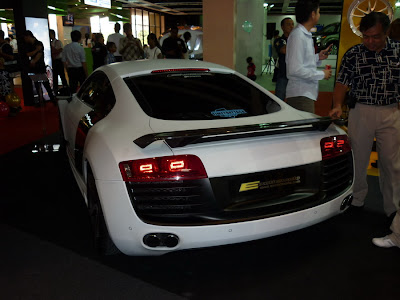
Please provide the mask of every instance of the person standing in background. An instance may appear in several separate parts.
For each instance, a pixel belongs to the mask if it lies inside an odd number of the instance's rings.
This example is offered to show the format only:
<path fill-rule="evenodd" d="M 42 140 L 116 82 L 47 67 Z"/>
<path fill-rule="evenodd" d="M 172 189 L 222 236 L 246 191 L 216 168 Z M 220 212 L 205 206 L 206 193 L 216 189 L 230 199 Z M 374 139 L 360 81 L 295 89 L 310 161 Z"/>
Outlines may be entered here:
<path fill-rule="evenodd" d="M 18 49 L 17 40 L 15 39 L 13 35 L 9 35 L 9 37 L 11 41 L 10 42 L 11 47 L 12 45 L 13 51 L 14 53 L 18 53 Z"/>
<path fill-rule="evenodd" d="M 64 51 L 62 53 L 62 59 L 69 78 L 70 89 L 72 94 L 77 92 L 78 83 L 82 85 L 88 75 L 87 68 L 85 52 L 83 48 L 80 44 L 82 35 L 80 31 L 76 30 L 71 32 L 71 38 L 72 42 L 64 47 Z"/>
<path fill-rule="evenodd" d="M 92 40 L 88 37 L 90 37 L 90 34 L 89 33 L 85 33 L 85 39 L 84 39 L 82 44 L 83 46 L 83 48 L 92 48 Z"/>
<path fill-rule="evenodd" d="M 93 59 L 93 70 L 94 70 L 101 66 L 105 64 L 107 55 L 107 49 L 104 43 L 104 37 L 102 33 L 96 33 L 95 37 L 95 41 L 94 45 L 91 50 Z"/>
<path fill-rule="evenodd" d="M 0 30 L 0 57 L 4 58 L 5 62 L 10 61 L 14 59 L 13 50 L 13 49 L 10 44 L 6 42 L 4 38 L 5 34 L 3 30 Z"/>
<path fill-rule="evenodd" d="M 256 67 L 253 61 L 252 57 L 247 57 L 246 62 L 248 63 L 247 70 L 247 77 L 252 80 L 255 81 L 257 77 L 255 74 Z"/>
<path fill-rule="evenodd" d="M 171 28 L 170 36 L 164 40 L 163 44 L 162 45 L 162 52 L 164 53 L 165 57 L 165 58 L 180 59 L 184 58 L 184 53 L 188 52 L 187 51 L 187 47 L 186 49 L 185 43 L 182 39 L 178 37 L 178 28 L 175 26 Z"/>
<path fill-rule="evenodd" d="M 145 50 L 145 55 L 146 59 L 161 59 L 163 58 L 156 35 L 154 33 L 150 33 L 147 38 L 148 44 L 149 45 Z"/>
<path fill-rule="evenodd" d="M 330 78 L 332 73 L 331 69 L 317 70 L 317 65 L 321 65 L 321 61 L 328 57 L 331 46 L 315 55 L 314 42 L 310 30 L 318 23 L 320 16 L 319 0 L 299 0 L 296 5 L 295 12 L 297 25 L 288 38 L 286 50 L 286 67 L 288 82 L 286 91 L 287 103 L 297 109 L 313 113 L 315 112 L 314 103 L 317 100 L 319 80 Z"/>
<path fill-rule="evenodd" d="M 144 52 L 143 47 L 141 41 L 133 36 L 132 31 L 132 27 L 130 23 L 125 23 L 123 26 L 124 31 L 126 35 L 126 37 L 120 39 L 119 44 L 120 42 L 118 50 L 122 56 L 123 61 L 127 61 L 136 60 L 140 59 L 144 57 Z"/>
<path fill-rule="evenodd" d="M 286 96 L 286 89 L 288 81 L 286 74 L 286 63 L 285 59 L 286 53 L 286 48 L 287 42 L 289 35 L 292 31 L 294 26 L 294 21 L 290 18 L 284 18 L 281 22 L 281 27 L 283 31 L 282 36 L 276 39 L 274 44 L 274 48 L 279 55 L 279 59 L 277 63 L 278 65 L 278 69 L 276 83 L 275 95 L 282 100 L 285 100 Z"/>
<path fill-rule="evenodd" d="M 125 36 L 120 33 L 121 26 L 119 23 L 115 23 L 114 28 L 115 33 L 112 34 L 108 36 L 107 43 L 108 45 L 108 42 L 112 42 L 114 43 L 116 47 L 116 52 L 115 50 L 114 55 L 116 62 L 121 62 L 122 60 L 122 56 L 119 52 L 118 50 L 121 37 L 122 39 Z"/>
<path fill-rule="evenodd" d="M 43 77 L 47 79 L 46 72 L 46 67 L 44 59 L 44 48 L 43 43 L 37 40 L 34 36 L 32 32 L 27 29 L 23 34 L 25 45 L 26 43 L 26 56 L 29 58 L 28 75 L 31 74 L 38 75 L 43 74 Z M 33 81 L 37 92 L 39 96 L 41 90 L 41 86 L 42 84 L 45 88 L 51 101 L 56 105 L 56 100 L 52 89 L 48 80 L 42 81 Z M 39 101 L 40 95 L 34 105 L 40 105 Z"/>
<path fill-rule="evenodd" d="M 189 55 L 193 52 L 193 48 L 192 50 L 189 50 L 189 43 L 191 39 L 191 37 L 192 37 L 190 32 L 188 31 L 186 31 L 183 35 L 183 39 L 185 43 L 186 49 L 187 47 L 187 51 L 188 52 L 184 53 L 184 59 L 189 59 Z"/>
<path fill-rule="evenodd" d="M 276 82 L 277 81 L 278 69 L 278 53 L 275 47 L 275 42 L 279 37 L 279 30 L 274 30 L 273 35 L 273 36 L 270 42 L 271 48 L 271 56 L 274 62 L 274 71 L 273 75 L 272 82 Z"/>
<path fill-rule="evenodd" d="M 57 39 L 56 39 L 54 30 L 50 29 L 49 32 L 50 37 L 51 51 L 53 67 L 53 89 L 55 94 L 57 95 L 58 89 L 58 76 L 60 76 L 62 83 L 63 87 L 68 87 L 68 84 L 66 79 L 65 74 L 64 68 L 62 60 L 62 55 L 63 47 L 62 42 Z"/>
<path fill-rule="evenodd" d="M 116 46 L 114 42 L 107 42 L 106 49 L 107 47 L 107 55 L 106 59 L 105 64 L 110 64 L 116 62 L 116 58 L 115 58 L 114 54 L 116 51 Z"/>

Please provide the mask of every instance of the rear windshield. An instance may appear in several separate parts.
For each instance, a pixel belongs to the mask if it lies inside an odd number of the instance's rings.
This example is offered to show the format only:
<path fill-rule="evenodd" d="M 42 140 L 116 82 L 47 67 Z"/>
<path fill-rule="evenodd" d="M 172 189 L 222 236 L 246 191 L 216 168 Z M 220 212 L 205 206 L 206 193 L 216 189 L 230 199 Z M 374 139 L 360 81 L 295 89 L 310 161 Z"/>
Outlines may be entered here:
<path fill-rule="evenodd" d="M 249 117 L 267 114 L 277 111 L 281 109 L 279 105 L 267 95 L 258 89 L 236 75 L 205 72 L 200 73 L 165 73 L 125 78 L 125 81 L 142 108 L 149 116 L 160 119 L 169 120 L 206 120 Z"/>

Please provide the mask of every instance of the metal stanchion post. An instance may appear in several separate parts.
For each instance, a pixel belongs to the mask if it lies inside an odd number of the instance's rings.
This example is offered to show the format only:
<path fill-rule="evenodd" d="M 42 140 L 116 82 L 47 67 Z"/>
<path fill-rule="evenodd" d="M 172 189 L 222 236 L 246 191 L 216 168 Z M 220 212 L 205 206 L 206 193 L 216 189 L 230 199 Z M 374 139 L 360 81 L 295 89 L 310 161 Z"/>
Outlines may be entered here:
<path fill-rule="evenodd" d="M 44 100 L 43 96 L 42 83 L 46 81 L 48 81 L 46 74 L 39 74 L 29 73 L 28 75 L 32 80 L 36 89 L 38 85 L 39 86 L 39 90 L 37 90 L 37 91 L 39 102 L 41 112 L 41 116 L 42 128 L 43 137 L 44 139 L 47 135 L 47 128 L 46 121 Z M 49 148 L 53 149 L 52 145 L 42 144 L 38 144 L 40 145 L 35 145 L 35 150 L 34 148 L 33 152 L 46 152 Z"/>

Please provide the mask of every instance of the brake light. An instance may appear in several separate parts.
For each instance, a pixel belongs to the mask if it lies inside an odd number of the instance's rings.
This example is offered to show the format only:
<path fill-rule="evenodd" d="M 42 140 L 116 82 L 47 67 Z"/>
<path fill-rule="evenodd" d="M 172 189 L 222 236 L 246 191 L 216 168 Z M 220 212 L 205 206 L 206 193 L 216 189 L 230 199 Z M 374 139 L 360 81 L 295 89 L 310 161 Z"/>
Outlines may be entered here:
<path fill-rule="evenodd" d="M 346 153 L 352 150 L 347 136 L 345 135 L 340 135 L 338 136 L 334 136 L 323 138 L 320 143 L 322 155 L 323 160 L 332 158 Z"/>
<path fill-rule="evenodd" d="M 193 155 L 178 155 L 176 156 L 172 156 L 160 157 L 136 160 L 124 161 L 119 164 L 120 170 L 124 181 L 135 182 L 158 181 L 192 180 L 197 179 L 208 178 L 203 164 L 197 156 Z"/>
<path fill-rule="evenodd" d="M 150 73 L 161 73 L 178 72 L 208 72 L 211 70 L 204 68 L 178 68 L 176 69 L 170 69 L 154 70 Z"/>

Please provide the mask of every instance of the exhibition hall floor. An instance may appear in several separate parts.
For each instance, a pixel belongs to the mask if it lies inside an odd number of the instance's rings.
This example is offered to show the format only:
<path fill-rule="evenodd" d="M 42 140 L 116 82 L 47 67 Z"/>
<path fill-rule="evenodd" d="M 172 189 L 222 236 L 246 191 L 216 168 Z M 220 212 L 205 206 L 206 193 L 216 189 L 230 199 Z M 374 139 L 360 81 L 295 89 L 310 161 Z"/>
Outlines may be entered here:
<path fill-rule="evenodd" d="M 41 129 L 38 139 L 13 148 L 0 156 L 0 234 L 2 238 L 0 250 L 0 299 L 39 299 L 43 300 L 66 299 L 219 299 L 384 299 L 398 299 L 400 292 L 399 278 L 400 252 L 398 248 L 382 249 L 372 245 L 371 238 L 388 234 L 389 223 L 382 210 L 382 198 L 378 186 L 378 176 L 368 176 L 370 190 L 364 211 L 356 214 L 348 212 L 309 228 L 270 238 L 240 244 L 171 253 L 160 257 L 130 257 L 122 255 L 106 257 L 95 256 L 91 243 L 89 222 L 84 202 L 64 156 L 62 152 L 36 152 L 37 145 L 59 144 L 59 137 L 52 121 L 48 121 L 47 135 L 40 139 Z M 50 107 L 46 107 L 49 115 L 57 112 Z M 2 122 L 2 130 L 7 130 L 7 122 Z M 39 113 L 36 122 L 43 120 Z M 9 141 L 1 139 L 2 146 Z"/>

